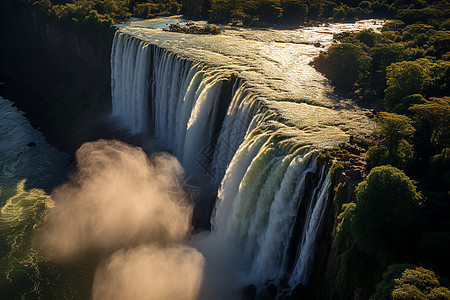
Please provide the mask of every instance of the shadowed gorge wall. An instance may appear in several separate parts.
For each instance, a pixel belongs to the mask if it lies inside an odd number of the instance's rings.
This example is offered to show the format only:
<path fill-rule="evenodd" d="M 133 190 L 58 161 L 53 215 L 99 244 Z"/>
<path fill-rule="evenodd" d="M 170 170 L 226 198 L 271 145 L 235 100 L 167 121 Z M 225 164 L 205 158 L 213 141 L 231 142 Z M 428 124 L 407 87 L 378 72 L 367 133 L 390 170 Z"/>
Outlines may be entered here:
<path fill-rule="evenodd" d="M 1 93 L 15 102 L 26 113 L 35 127 L 39 127 L 52 143 L 72 153 L 87 139 L 92 139 L 99 135 L 100 129 L 91 128 L 99 112 L 109 110 L 110 105 L 109 74 L 109 62 L 110 46 L 114 30 L 100 31 L 94 28 L 88 33 L 75 25 L 66 24 L 41 12 L 35 7 L 25 2 L 7 0 L 0 3 L 0 38 L 2 45 L 0 52 L 0 81 L 6 82 L 0 88 Z"/>

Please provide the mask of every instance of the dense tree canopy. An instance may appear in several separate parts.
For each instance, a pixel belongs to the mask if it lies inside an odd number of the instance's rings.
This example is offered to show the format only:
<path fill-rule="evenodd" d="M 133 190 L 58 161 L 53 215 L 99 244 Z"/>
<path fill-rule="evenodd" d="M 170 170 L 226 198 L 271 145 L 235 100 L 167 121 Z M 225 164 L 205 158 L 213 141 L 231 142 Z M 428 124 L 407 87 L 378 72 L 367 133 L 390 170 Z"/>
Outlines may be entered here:
<path fill-rule="evenodd" d="M 440 153 L 430 158 L 430 167 L 427 175 L 427 184 L 436 190 L 445 191 L 450 191 L 450 148 L 444 148 Z"/>
<path fill-rule="evenodd" d="M 409 161 L 411 161 L 413 157 L 413 146 L 408 141 L 414 133 L 415 129 L 412 125 L 412 120 L 406 116 L 391 113 L 383 112 L 377 116 L 377 130 L 382 139 L 379 144 L 370 148 L 366 155 L 366 159 L 370 168 L 385 164 L 390 164 L 397 167 L 405 167 Z"/>
<path fill-rule="evenodd" d="M 433 271 L 413 265 L 401 264 L 395 264 L 388 267 L 388 268 L 383 274 L 383 279 L 377 286 L 376 293 L 370 298 L 376 300 L 401 299 L 407 300 L 408 299 L 450 299 L 450 290 L 441 286 L 438 279 Z"/>
<path fill-rule="evenodd" d="M 332 45 L 327 52 L 322 54 L 315 60 L 314 64 L 318 70 L 322 72 L 338 86 L 345 89 L 351 89 L 354 85 L 362 80 L 370 65 L 371 58 L 363 50 L 360 46 L 348 43 Z M 347 75 L 342 76 L 343 69 Z"/>
<path fill-rule="evenodd" d="M 404 97 L 414 94 L 420 94 L 424 86 L 427 74 L 423 66 L 417 62 L 413 61 L 404 61 L 402 62 L 394 63 L 387 67 L 387 88 L 385 92 L 385 105 L 387 109 L 392 111 L 396 105 L 400 104 Z"/>
<path fill-rule="evenodd" d="M 112 26 L 117 22 L 123 22 L 133 15 L 138 17 L 147 18 L 178 14 L 181 10 L 182 4 L 181 0 L 89 0 L 42 0 L 36 1 L 26 0 L 38 6 L 43 12 L 51 16 L 55 16 L 59 19 L 68 23 L 75 22 L 89 25 L 91 30 L 95 28 L 99 24 L 103 24 L 108 27 Z"/>
<path fill-rule="evenodd" d="M 191 16 L 201 16 L 215 22 L 228 22 L 243 23 L 249 25 L 261 25 L 275 23 L 299 24 L 305 21 L 313 21 L 321 19 L 331 19 L 335 21 L 346 21 L 369 17 L 388 18 L 395 16 L 405 24 L 411 24 L 417 21 L 428 22 L 437 19 L 445 19 L 445 11 L 441 7 L 445 5 L 445 1 L 430 1 L 420 0 L 414 1 L 392 0 L 371 0 L 367 1 L 351 0 L 268 0 L 261 1 L 253 0 L 184 0 L 184 14 Z M 433 2 L 433 7 L 428 6 Z"/>
<path fill-rule="evenodd" d="M 431 98 L 430 101 L 426 101 L 423 103 L 412 105 L 409 110 L 412 112 L 415 119 L 422 131 L 427 131 L 428 135 L 425 140 L 432 148 L 438 151 L 443 148 L 450 147 L 450 97 L 446 97 L 442 98 Z M 424 127 L 427 129 L 422 129 Z"/>
<path fill-rule="evenodd" d="M 363 76 L 350 89 L 363 104 L 383 105 L 377 115 L 376 143 L 368 149 L 366 156 L 369 169 L 373 168 L 368 177 L 357 188 L 357 204 L 342 206 L 339 225 L 335 240 L 339 259 L 338 264 L 340 268 L 334 287 L 343 297 L 356 288 L 369 287 L 372 277 L 362 281 L 354 279 L 347 271 L 352 269 L 352 264 L 362 264 L 376 273 L 386 269 L 387 265 L 399 260 L 430 268 L 448 279 L 450 275 L 450 262 L 448 258 L 448 248 L 450 244 L 450 224 L 447 219 L 450 212 L 450 132 L 449 121 L 450 71 L 449 20 L 450 4 L 446 1 L 390 1 L 388 8 L 379 6 L 380 1 L 360 3 L 360 7 L 372 10 L 372 15 L 391 13 L 394 18 L 383 25 L 380 32 L 365 31 L 335 35 L 339 44 L 351 44 L 361 49 L 370 59 L 370 63 Z M 395 286 L 392 278 L 390 291 L 383 297 L 378 297 L 378 289 L 375 299 L 437 298 L 448 299 L 439 287 L 432 294 L 408 283 Z M 348 74 L 345 68 L 334 73 L 320 66 L 326 57 L 331 65 L 340 63 L 341 57 L 331 56 L 336 46 L 331 46 L 328 51 L 317 58 L 315 66 L 329 78 L 338 87 L 342 87 L 340 79 Z M 416 191 L 416 183 L 423 192 L 422 205 L 418 205 L 419 196 Z M 387 163 L 405 171 L 408 175 L 391 167 Z M 371 266 L 367 264 L 367 260 L 377 262 Z M 396 278 L 401 278 L 402 269 Z M 356 255 L 358 249 L 364 253 Z M 352 241 L 358 245 L 356 250 Z M 415 179 L 414 184 L 408 177 Z"/>
<path fill-rule="evenodd" d="M 369 255 L 380 254 L 384 256 L 398 255 L 410 246 L 415 235 L 414 226 L 419 223 L 417 209 L 420 205 L 421 197 L 412 181 L 406 176 L 404 172 L 396 168 L 389 166 L 383 166 L 374 168 L 363 182 L 359 184 L 356 190 L 356 195 L 357 201 L 352 222 L 351 228 L 353 236 L 361 250 Z"/>

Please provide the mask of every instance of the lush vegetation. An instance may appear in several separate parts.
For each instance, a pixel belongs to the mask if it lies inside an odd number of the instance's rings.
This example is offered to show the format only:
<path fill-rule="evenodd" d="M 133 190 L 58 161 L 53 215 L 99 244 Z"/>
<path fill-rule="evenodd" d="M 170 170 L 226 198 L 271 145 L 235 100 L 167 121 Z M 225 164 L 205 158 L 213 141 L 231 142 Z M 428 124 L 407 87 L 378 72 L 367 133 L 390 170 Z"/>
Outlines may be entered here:
<path fill-rule="evenodd" d="M 363 182 L 359 184 L 356 190 L 357 202 L 353 214 L 350 231 L 360 250 L 367 255 L 382 257 L 383 259 L 400 258 L 405 255 L 413 242 L 417 232 L 416 228 L 420 223 L 419 208 L 421 204 L 421 195 L 417 192 L 416 187 L 412 181 L 401 171 L 394 167 L 388 166 L 375 167 Z"/>
<path fill-rule="evenodd" d="M 334 296 L 343 298 L 361 288 L 364 299 L 373 295 L 373 299 L 450 299 L 450 290 L 440 286 L 436 274 L 440 276 L 443 284 L 448 286 L 450 274 L 450 261 L 448 257 L 450 246 L 450 198 L 450 51 L 450 3 L 446 1 L 409 1 L 409 6 L 402 6 L 407 1 L 392 1 L 389 9 L 393 17 L 377 32 L 369 30 L 339 34 L 335 37 L 338 42 L 320 55 L 312 64 L 327 76 L 337 88 L 347 93 L 352 93 L 361 104 L 379 108 L 376 118 L 378 142 L 367 150 L 366 159 L 370 175 L 356 188 L 356 201 L 342 205 L 334 246 L 338 253 L 338 273 L 333 285 Z M 405 263 L 414 265 L 399 265 L 395 263 Z"/>
<path fill-rule="evenodd" d="M 373 299 L 446 299 L 450 294 L 449 290 L 441 286 L 437 278 L 431 269 L 439 272 L 444 276 L 443 281 L 448 284 L 448 277 L 449 264 L 448 253 L 450 237 L 447 232 L 437 231 L 428 231 L 431 225 L 426 215 L 430 213 L 427 203 L 428 199 L 418 192 L 415 184 L 403 171 L 388 165 L 373 168 L 365 180 L 359 184 L 356 190 L 356 202 L 351 202 L 342 206 L 342 211 L 338 218 L 338 225 L 334 246 L 338 251 L 338 272 L 333 284 L 333 297 L 344 298 L 353 293 L 356 288 L 363 288 L 362 298 L 369 298 L 377 286 Z M 412 263 L 424 265 L 428 269 L 408 265 L 399 269 L 395 262 Z M 375 283 L 381 280 L 380 284 Z"/>
<path fill-rule="evenodd" d="M 346 21 L 370 17 L 379 17 L 390 18 L 397 16 L 405 22 L 426 21 L 444 13 L 439 9 L 429 8 L 429 4 L 437 1 L 427 0 L 416 0 L 412 1 L 396 0 L 371 0 L 367 1 L 351 0 L 184 0 L 183 12 L 189 16 L 200 17 L 208 19 L 213 22 L 231 23 L 249 25 L 265 25 L 279 23 L 296 25 L 308 22 L 319 20 Z"/>
<path fill-rule="evenodd" d="M 382 276 L 382 281 L 377 286 L 376 291 L 372 298 L 373 300 L 392 299 L 437 299 L 450 299 L 450 290 L 441 286 L 437 277 L 432 271 L 414 265 L 400 264 L 395 264 L 390 266 L 389 266 Z"/>
<path fill-rule="evenodd" d="M 190 24 L 183 25 L 177 24 L 170 24 L 168 28 L 164 28 L 163 30 L 173 32 L 192 34 L 201 34 L 216 35 L 221 33 L 221 31 L 217 26 L 209 24 L 202 27 L 196 25 Z"/>
<path fill-rule="evenodd" d="M 137 17 L 148 18 L 178 14 L 182 6 L 181 0 L 41 0 L 37 1 L 29 0 L 33 4 L 38 6 L 47 14 L 56 16 L 60 20 L 78 23 L 87 24 L 97 23 L 97 25 L 106 26 L 110 26 L 118 22 L 126 21 L 132 15 Z"/>

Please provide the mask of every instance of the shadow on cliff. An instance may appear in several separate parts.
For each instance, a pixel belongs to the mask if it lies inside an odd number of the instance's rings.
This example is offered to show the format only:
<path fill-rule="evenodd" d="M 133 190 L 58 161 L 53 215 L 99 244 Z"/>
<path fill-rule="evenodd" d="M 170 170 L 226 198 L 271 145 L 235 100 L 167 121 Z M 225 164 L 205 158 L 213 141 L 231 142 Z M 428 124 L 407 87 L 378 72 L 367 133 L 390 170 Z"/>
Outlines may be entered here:
<path fill-rule="evenodd" d="M 109 58 L 114 30 L 84 34 L 76 28 L 69 27 L 42 14 L 29 4 L 17 1 L 2 1 L 0 5 L 0 67 L 0 82 L 4 82 L 0 87 L 0 94 L 5 98 L 12 100 L 26 115 L 33 126 L 43 132 L 48 142 L 71 155 L 85 141 L 112 137 L 103 121 L 103 116 L 110 112 L 110 73 Z"/>

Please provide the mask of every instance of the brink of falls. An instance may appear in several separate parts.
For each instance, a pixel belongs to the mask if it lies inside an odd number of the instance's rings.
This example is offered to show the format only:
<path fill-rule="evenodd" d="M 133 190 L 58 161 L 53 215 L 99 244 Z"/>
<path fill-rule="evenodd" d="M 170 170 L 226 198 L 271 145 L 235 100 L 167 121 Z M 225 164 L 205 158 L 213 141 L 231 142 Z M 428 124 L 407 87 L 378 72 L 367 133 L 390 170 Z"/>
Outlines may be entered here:
<path fill-rule="evenodd" d="M 151 134 L 181 161 L 188 173 L 198 176 L 217 188 L 217 199 L 211 221 L 215 238 L 236 250 L 246 263 L 242 268 L 248 282 L 260 287 L 269 281 L 278 284 L 284 281 L 282 289 L 289 292 L 299 284 L 307 285 L 312 268 L 315 248 L 327 204 L 327 194 L 330 184 L 327 167 L 317 163 L 318 150 L 333 147 L 348 140 L 349 135 L 368 134 L 374 127 L 363 111 L 350 101 L 336 96 L 324 77 L 308 64 L 323 48 L 314 47 L 315 42 L 327 48 L 332 42 L 332 33 L 376 27 L 372 21 L 290 30 L 227 28 L 222 35 L 214 36 L 191 35 L 162 31 L 158 22 L 138 21 L 123 27 L 115 35 L 111 54 L 113 116 L 119 119 L 133 134 L 147 132 Z"/>

